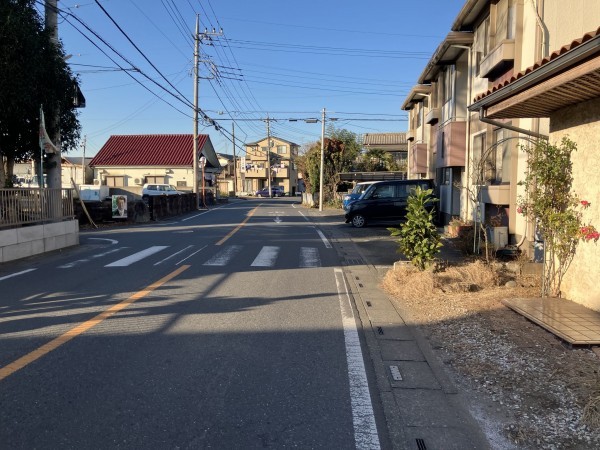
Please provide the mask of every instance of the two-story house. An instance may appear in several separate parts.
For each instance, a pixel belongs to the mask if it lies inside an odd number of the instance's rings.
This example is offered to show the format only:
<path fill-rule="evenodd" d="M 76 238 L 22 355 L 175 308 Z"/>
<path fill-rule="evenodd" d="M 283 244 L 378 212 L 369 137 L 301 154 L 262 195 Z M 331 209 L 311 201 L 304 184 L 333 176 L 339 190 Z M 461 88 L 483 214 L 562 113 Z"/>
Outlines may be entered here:
<path fill-rule="evenodd" d="M 299 145 L 281 138 L 272 136 L 258 141 L 245 144 L 246 154 L 238 159 L 237 175 L 238 179 L 238 189 L 247 194 L 252 194 L 258 190 L 268 186 L 270 181 L 271 186 L 282 186 L 286 194 L 295 195 L 298 190 L 298 172 L 295 159 L 298 157 Z"/>

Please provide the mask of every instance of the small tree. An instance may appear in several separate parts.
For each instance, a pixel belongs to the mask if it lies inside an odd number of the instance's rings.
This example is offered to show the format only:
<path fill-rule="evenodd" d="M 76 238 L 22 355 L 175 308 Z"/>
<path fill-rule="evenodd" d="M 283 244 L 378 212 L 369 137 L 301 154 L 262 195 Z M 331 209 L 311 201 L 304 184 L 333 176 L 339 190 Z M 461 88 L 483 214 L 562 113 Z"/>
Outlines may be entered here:
<path fill-rule="evenodd" d="M 323 180 L 324 202 L 330 202 L 334 200 L 337 187 L 340 183 L 340 173 L 349 171 L 351 168 L 359 152 L 360 146 L 357 140 L 356 134 L 344 129 L 337 130 L 331 126 L 328 130 L 329 137 L 324 138 L 324 161 Z M 307 192 L 316 193 L 320 191 L 320 186 L 321 142 L 317 141 L 306 152 L 306 153 L 297 159 L 298 168 L 302 173 L 306 186 Z"/>
<path fill-rule="evenodd" d="M 392 236 L 399 236 L 398 245 L 398 252 L 403 254 L 420 270 L 424 270 L 432 263 L 442 247 L 440 236 L 434 224 L 434 208 L 429 206 L 438 200 L 433 197 L 433 190 L 423 190 L 418 186 L 413 195 L 409 196 L 407 209 L 406 220 L 399 228 L 388 228 Z"/>
<path fill-rule="evenodd" d="M 538 229 L 543 236 L 546 255 L 543 279 L 543 296 L 549 295 L 560 296 L 561 283 L 566 272 L 575 255 L 580 240 L 597 242 L 600 236 L 592 224 L 584 224 L 582 210 L 590 206 L 588 201 L 579 199 L 577 195 L 571 191 L 573 181 L 571 155 L 577 148 L 576 143 L 564 137 L 559 145 L 553 145 L 546 141 L 540 141 L 535 146 L 523 148 L 528 158 L 528 172 L 524 181 L 518 183 L 524 186 L 528 196 L 519 196 L 517 212 L 525 215 L 537 223 Z"/>

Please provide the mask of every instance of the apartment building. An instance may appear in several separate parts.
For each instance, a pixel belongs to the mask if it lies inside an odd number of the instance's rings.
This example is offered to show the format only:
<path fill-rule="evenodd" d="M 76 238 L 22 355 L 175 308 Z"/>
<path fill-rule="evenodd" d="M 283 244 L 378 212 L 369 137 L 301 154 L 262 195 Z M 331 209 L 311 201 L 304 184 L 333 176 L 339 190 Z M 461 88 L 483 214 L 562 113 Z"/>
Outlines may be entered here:
<path fill-rule="evenodd" d="M 258 141 L 245 144 L 246 154 L 238 159 L 238 181 L 237 185 L 241 192 L 247 194 L 253 194 L 258 190 L 268 186 L 270 181 L 271 186 L 282 186 L 286 195 L 295 195 L 298 190 L 298 172 L 295 159 L 298 157 L 299 145 L 281 138 L 271 136 L 269 140 L 267 137 Z"/>
<path fill-rule="evenodd" d="M 409 147 L 409 177 L 434 176 L 440 188 L 442 215 L 447 220 L 454 215 L 487 223 L 499 221 L 508 231 L 506 242 L 516 244 L 535 258 L 541 258 L 542 248 L 536 244 L 534 225 L 516 211 L 517 198 L 524 193 L 520 184 L 528 168 L 522 146 L 533 144 L 536 140 L 549 138 L 554 142 L 561 134 L 559 130 L 566 118 L 558 119 L 556 109 L 566 111 L 558 96 L 542 96 L 552 107 L 543 112 L 516 107 L 509 112 L 497 112 L 494 102 L 503 91 L 502 99 L 513 98 L 508 93 L 517 92 L 524 77 L 532 82 L 532 73 L 541 78 L 551 66 L 547 64 L 553 50 L 564 53 L 581 51 L 581 46 L 572 44 L 586 36 L 591 39 L 600 24 L 600 2 L 584 0 L 469 0 L 464 4 L 452 25 L 450 32 L 431 58 L 418 81 L 401 106 L 409 112 L 409 129 L 406 134 L 413 139 Z M 588 96 L 561 94 L 571 98 L 573 111 L 586 111 L 585 118 L 580 117 L 580 123 L 597 123 L 597 104 L 589 97 L 597 94 L 596 89 L 580 87 Z M 581 179 L 573 187 L 598 199 L 598 192 L 590 189 L 589 176 L 583 184 Z M 589 302 L 589 289 L 585 301 L 573 284 L 566 282 L 567 293 L 576 301 Z M 571 124 L 567 129 L 578 134 L 583 145 L 590 141 L 590 136 Z M 590 160 L 591 149 L 584 154 L 576 152 L 582 166 L 593 167 Z M 573 268 L 579 267 L 585 273 L 584 264 L 573 261 Z M 592 296 L 597 299 L 596 309 L 600 309 L 600 293 Z M 522 93 L 517 103 L 522 106 L 526 94 Z M 578 278 L 577 270 L 570 270 L 570 277 Z M 427 160 L 427 168 L 415 163 Z M 590 211 L 592 219 L 598 213 Z"/>

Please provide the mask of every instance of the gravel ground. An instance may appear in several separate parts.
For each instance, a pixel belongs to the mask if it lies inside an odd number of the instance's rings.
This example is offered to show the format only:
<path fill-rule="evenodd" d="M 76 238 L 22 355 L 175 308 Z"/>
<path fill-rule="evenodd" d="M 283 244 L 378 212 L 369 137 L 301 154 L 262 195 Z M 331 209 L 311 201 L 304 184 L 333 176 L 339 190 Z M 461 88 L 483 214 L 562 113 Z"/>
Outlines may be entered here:
<path fill-rule="evenodd" d="M 534 280 L 518 277 L 501 264 L 491 266 L 475 262 L 457 267 L 450 266 L 438 273 L 431 271 L 419 273 L 409 266 L 389 271 L 383 281 L 383 286 L 410 316 L 409 320 L 419 325 L 451 377 L 470 400 L 471 413 L 480 423 L 494 449 L 600 449 L 600 379 L 599 374 L 600 360 L 591 348 L 571 348 L 553 335 L 503 305 L 500 300 L 509 297 L 539 297 L 539 289 Z"/>

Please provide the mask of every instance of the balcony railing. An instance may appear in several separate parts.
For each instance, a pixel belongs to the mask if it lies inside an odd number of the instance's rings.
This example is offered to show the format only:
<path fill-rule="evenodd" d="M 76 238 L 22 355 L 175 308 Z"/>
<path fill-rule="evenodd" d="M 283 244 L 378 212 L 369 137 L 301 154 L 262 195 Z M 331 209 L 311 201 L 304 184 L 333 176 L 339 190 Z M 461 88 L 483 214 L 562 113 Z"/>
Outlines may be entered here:
<path fill-rule="evenodd" d="M 244 173 L 246 178 L 259 178 L 266 179 L 267 177 L 267 169 L 265 168 L 248 168 L 250 169 L 246 169 Z"/>
<path fill-rule="evenodd" d="M 448 121 L 438 130 L 437 147 L 437 159 L 436 164 L 438 168 L 447 167 L 464 167 L 466 156 L 466 121 L 462 120 Z"/>
<path fill-rule="evenodd" d="M 427 172 L 427 143 L 413 143 L 410 148 L 410 155 L 409 159 L 411 163 L 410 172 L 412 174 L 419 174 Z"/>
<path fill-rule="evenodd" d="M 0 189 L 0 229 L 5 228 L 14 228 L 22 226 L 42 223 L 57 222 L 74 219 L 73 189 L 61 189 L 17 188 L 13 189 Z"/>

